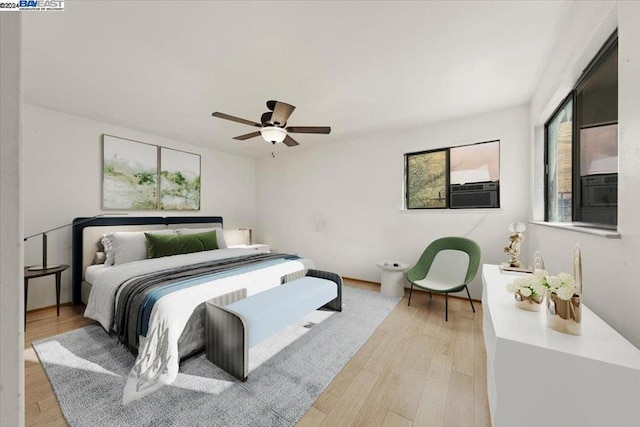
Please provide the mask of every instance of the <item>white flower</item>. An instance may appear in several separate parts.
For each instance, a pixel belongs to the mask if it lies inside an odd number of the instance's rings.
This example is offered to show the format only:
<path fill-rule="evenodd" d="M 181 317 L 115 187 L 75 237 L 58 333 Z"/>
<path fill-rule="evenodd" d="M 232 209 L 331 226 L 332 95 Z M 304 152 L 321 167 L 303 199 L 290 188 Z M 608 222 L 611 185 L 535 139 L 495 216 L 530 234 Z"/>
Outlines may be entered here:
<path fill-rule="evenodd" d="M 539 281 L 535 281 L 532 285 L 531 288 L 535 294 L 542 296 L 545 292 L 546 291 L 546 287 Z"/>
<path fill-rule="evenodd" d="M 548 275 L 547 271 L 542 269 L 536 269 L 534 272 L 534 278 L 538 279 L 537 280 L 542 282 Z"/>
<path fill-rule="evenodd" d="M 563 300 L 568 300 L 572 298 L 574 294 L 575 289 L 573 285 L 569 286 L 563 286 L 558 289 L 555 291 L 559 298 Z"/>
<path fill-rule="evenodd" d="M 522 287 L 531 287 L 536 283 L 536 279 L 531 275 L 527 275 L 519 278 L 519 283 L 520 283 Z"/>
<path fill-rule="evenodd" d="M 551 291 L 558 295 L 558 297 L 564 300 L 568 300 L 575 294 L 576 290 L 575 282 L 574 278 L 570 275 L 566 273 L 560 273 L 556 276 L 550 276 L 546 277 L 546 284 Z"/>
<path fill-rule="evenodd" d="M 532 291 L 530 288 L 526 287 L 522 287 L 519 291 L 520 294 L 524 297 L 528 297 L 532 295 Z"/>
<path fill-rule="evenodd" d="M 509 292 L 518 293 L 524 297 L 535 296 L 543 296 L 547 288 L 543 284 L 541 276 L 536 277 L 535 275 L 528 275 L 524 276 L 521 276 L 514 279 L 513 282 L 507 285 L 507 289 Z"/>
<path fill-rule="evenodd" d="M 555 290 L 559 288 L 562 284 L 560 279 L 556 276 L 549 276 L 546 278 L 546 282 L 551 290 L 555 292 Z"/>
<path fill-rule="evenodd" d="M 563 285 L 565 284 L 568 285 L 573 286 L 575 282 L 573 277 L 570 275 L 566 273 L 560 273 L 558 276 L 558 278 Z"/>

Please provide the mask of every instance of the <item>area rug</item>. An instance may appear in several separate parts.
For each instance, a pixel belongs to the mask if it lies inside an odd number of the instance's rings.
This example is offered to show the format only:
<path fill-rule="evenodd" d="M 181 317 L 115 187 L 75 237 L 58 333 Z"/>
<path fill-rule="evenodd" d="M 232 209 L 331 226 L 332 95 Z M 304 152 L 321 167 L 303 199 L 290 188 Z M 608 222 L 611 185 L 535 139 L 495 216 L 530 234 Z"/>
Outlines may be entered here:
<path fill-rule="evenodd" d="M 122 394 L 126 378 L 134 362 L 134 357 L 98 325 L 92 325 L 36 342 L 33 346 L 49 378 L 67 423 L 71 426 L 275 426 L 291 426 L 297 422 L 346 363 L 366 341 L 375 329 L 391 311 L 400 299 L 383 296 L 373 292 L 343 287 L 343 312 L 316 311 L 251 349 L 249 379 L 244 383 L 234 378 L 211 363 L 201 354 L 182 362 L 178 377 L 173 384 L 128 405 L 122 405 Z"/>

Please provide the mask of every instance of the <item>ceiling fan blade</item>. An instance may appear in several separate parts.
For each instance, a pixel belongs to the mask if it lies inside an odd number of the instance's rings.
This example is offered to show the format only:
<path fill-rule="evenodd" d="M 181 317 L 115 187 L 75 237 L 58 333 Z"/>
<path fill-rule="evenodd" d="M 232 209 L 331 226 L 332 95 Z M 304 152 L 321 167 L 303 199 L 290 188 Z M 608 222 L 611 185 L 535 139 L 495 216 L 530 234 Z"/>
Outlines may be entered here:
<path fill-rule="evenodd" d="M 270 124 L 268 123 L 271 123 L 272 112 L 266 112 L 261 115 L 261 121 L 263 126 L 266 126 Z"/>
<path fill-rule="evenodd" d="M 292 126 L 286 128 L 287 132 L 294 133 L 303 133 L 324 134 L 329 134 L 331 131 L 331 127 L 305 126 Z"/>
<path fill-rule="evenodd" d="M 277 126 L 281 127 L 285 125 L 290 116 L 293 112 L 295 110 L 295 106 L 281 102 L 275 101 L 273 112 L 271 116 L 271 123 Z M 270 101 L 266 104 L 269 106 L 272 101 Z"/>
<path fill-rule="evenodd" d="M 219 112 L 215 112 L 211 114 L 214 117 L 233 121 L 257 127 L 262 127 L 262 125 L 258 123 L 248 120 L 229 115 L 224 113 Z"/>
<path fill-rule="evenodd" d="M 299 145 L 299 143 L 292 138 L 288 135 L 287 135 L 283 141 L 283 142 L 287 147 L 291 147 Z"/>
<path fill-rule="evenodd" d="M 245 140 L 256 137 L 261 135 L 260 131 L 255 131 L 257 132 L 254 132 L 238 136 L 234 137 L 233 138 L 233 139 L 240 140 Z"/>

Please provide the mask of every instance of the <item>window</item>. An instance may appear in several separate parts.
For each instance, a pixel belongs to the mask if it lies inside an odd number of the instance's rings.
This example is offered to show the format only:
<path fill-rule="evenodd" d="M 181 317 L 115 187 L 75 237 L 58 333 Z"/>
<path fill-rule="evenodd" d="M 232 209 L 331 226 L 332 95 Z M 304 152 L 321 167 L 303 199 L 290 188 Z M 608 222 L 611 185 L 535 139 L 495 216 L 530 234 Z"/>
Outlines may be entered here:
<path fill-rule="evenodd" d="M 617 34 L 614 33 L 586 69 L 574 89 L 553 114 L 545 125 L 545 220 L 555 222 L 573 222 L 591 224 L 605 228 L 614 228 L 617 222 L 618 126 L 617 96 L 618 92 L 618 61 Z"/>
<path fill-rule="evenodd" d="M 447 192 L 447 161 L 448 153 L 446 149 L 426 152 L 409 154 L 405 155 L 406 169 L 406 203 L 407 209 L 442 208 L 446 208 Z"/>
<path fill-rule="evenodd" d="M 406 209 L 460 208 L 499 208 L 499 140 L 476 144 L 405 154 L 405 203 Z"/>
<path fill-rule="evenodd" d="M 547 175 L 547 221 L 556 222 L 570 222 L 572 218 L 572 165 L 573 117 L 573 96 L 570 95 L 552 117 L 545 127 L 545 134 L 547 145 L 546 171 Z"/>

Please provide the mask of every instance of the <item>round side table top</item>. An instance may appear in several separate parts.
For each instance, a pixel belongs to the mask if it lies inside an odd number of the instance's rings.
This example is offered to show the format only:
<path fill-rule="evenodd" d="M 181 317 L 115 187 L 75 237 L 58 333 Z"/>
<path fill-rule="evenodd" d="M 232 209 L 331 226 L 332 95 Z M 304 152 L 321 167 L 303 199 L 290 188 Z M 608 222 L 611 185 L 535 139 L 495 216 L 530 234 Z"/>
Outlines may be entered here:
<path fill-rule="evenodd" d="M 402 271 L 407 270 L 410 266 L 410 264 L 406 262 L 398 261 L 393 261 L 385 260 L 387 261 L 383 261 L 377 262 L 377 266 L 384 270 L 391 271 Z"/>
<path fill-rule="evenodd" d="M 60 265 L 48 265 L 48 268 L 44 269 L 41 268 L 32 270 L 28 269 L 31 267 L 25 267 L 24 272 L 24 278 L 34 278 L 41 277 L 61 272 L 69 268 L 71 266 L 64 264 Z"/>

